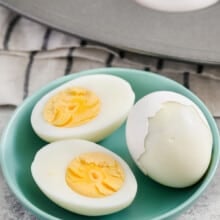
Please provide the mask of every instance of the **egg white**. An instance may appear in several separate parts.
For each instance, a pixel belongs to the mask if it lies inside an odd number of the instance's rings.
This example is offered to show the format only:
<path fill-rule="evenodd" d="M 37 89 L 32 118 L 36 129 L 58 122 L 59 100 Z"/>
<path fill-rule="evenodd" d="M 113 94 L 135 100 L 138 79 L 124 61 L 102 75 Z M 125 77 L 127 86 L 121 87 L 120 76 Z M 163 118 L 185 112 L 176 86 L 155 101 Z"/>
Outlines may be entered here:
<path fill-rule="evenodd" d="M 217 0 L 137 0 L 135 1 L 141 4 L 141 5 L 146 6 L 150 8 L 163 11 L 174 12 L 178 12 L 191 11 L 200 9 L 205 8 L 214 4 L 219 1 Z"/>
<path fill-rule="evenodd" d="M 176 187 L 185 187 L 193 184 L 198 181 L 207 169 L 210 161 L 212 148 L 212 137 L 211 130 L 204 115 L 195 103 L 186 97 L 177 93 L 168 91 L 159 91 L 148 94 L 137 102 L 129 113 L 126 125 L 126 139 L 129 151 L 132 157 L 141 171 L 155 180 L 165 185 Z M 155 132 L 155 126 L 153 133 L 149 133 L 149 120 L 155 116 L 163 107 L 166 102 L 178 103 L 183 105 L 192 107 L 194 113 L 197 117 L 199 121 L 194 122 L 192 114 L 184 116 L 183 114 L 181 118 L 174 118 L 168 125 L 160 124 Z M 181 120 L 187 120 L 184 125 L 188 126 L 188 131 L 181 127 Z M 146 147 L 146 143 L 148 140 L 148 147 Z M 163 130 L 167 126 L 168 130 Z M 197 127 L 200 123 L 201 127 Z M 187 134 L 187 138 L 183 136 Z M 175 142 L 176 139 L 180 142 Z M 190 123 L 192 128 L 189 127 Z M 168 136 L 171 134 L 172 137 Z M 173 137 L 174 133 L 176 136 Z"/>
<path fill-rule="evenodd" d="M 31 116 L 31 123 L 34 130 L 38 136 L 45 140 L 49 142 L 69 138 L 84 139 L 96 142 L 104 138 L 120 127 L 122 123 L 126 120 L 129 111 L 133 105 L 135 99 L 135 95 L 129 83 L 123 79 L 119 77 L 111 75 L 103 74 L 98 74 L 96 75 L 86 75 L 72 80 L 56 88 L 47 94 L 38 101 L 33 110 Z M 45 105 L 50 98 L 58 92 L 72 86 L 80 87 L 88 89 L 92 91 L 98 96 L 101 101 L 101 108 L 100 112 L 97 117 L 92 120 L 86 124 L 70 128 L 63 128 L 54 126 L 45 121 L 43 117 L 43 110 Z"/>
<path fill-rule="evenodd" d="M 105 215 L 119 211 L 129 206 L 134 199 L 137 191 L 137 182 L 131 170 L 125 161 L 113 152 L 97 144 L 83 140 L 64 140 L 60 141 L 54 142 L 45 146 L 38 151 L 32 163 L 31 168 L 32 175 L 36 183 L 43 193 L 56 204 L 72 212 L 84 215 L 91 216 Z M 70 161 L 81 154 L 87 152 L 100 152 L 107 153 L 118 161 L 121 165 L 125 173 L 125 180 L 120 190 L 112 195 L 101 198 L 91 198 L 78 194 L 69 188 L 65 181 L 65 174 L 66 168 Z"/>

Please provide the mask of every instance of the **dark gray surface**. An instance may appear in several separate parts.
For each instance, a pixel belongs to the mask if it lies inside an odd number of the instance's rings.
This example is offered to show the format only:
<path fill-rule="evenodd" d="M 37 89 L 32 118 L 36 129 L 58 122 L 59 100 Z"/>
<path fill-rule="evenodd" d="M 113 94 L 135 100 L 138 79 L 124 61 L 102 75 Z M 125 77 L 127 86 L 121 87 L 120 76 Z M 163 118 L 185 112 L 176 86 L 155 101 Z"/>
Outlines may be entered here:
<path fill-rule="evenodd" d="M 89 39 L 109 45 L 124 49 L 152 55 L 158 55 L 192 61 L 216 64 L 220 64 L 220 27 L 219 23 L 220 19 L 220 3 L 208 8 L 199 11 L 182 13 L 167 13 L 154 11 L 140 6 L 132 0 L 95 0 L 91 1 L 87 0 L 67 0 L 63 1 L 57 0 L 0 0 L 1 3 L 27 16 L 61 30 Z"/>

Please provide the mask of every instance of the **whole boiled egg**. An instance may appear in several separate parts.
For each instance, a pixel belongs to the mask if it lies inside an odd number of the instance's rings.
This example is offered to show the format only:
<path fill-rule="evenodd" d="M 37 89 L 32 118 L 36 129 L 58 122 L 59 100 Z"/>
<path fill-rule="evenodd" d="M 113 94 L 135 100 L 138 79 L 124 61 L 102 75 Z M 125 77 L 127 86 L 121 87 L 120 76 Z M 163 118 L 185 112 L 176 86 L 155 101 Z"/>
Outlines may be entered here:
<path fill-rule="evenodd" d="M 191 100 L 184 96 L 174 92 L 166 91 L 158 91 L 149 94 L 140 99 L 134 106 L 130 112 L 127 120 L 126 129 L 126 138 L 129 151 L 132 157 L 142 172 L 163 185 L 180 188 L 192 185 L 201 179 L 201 177 L 205 174 L 210 162 L 212 150 L 212 142 L 213 142 L 211 130 L 205 117 L 201 110 Z"/>
<path fill-rule="evenodd" d="M 214 4 L 219 1 L 217 0 L 176 0 L 134 0 L 144 6 L 154 9 L 163 11 L 174 12 L 180 12 L 196 10 L 200 9 L 205 8 Z"/>
<path fill-rule="evenodd" d="M 47 145 L 40 149 L 36 154 L 31 166 L 32 175 L 34 180 L 44 194 L 55 203 L 61 207 L 75 213 L 90 216 L 95 216 L 104 215 L 116 212 L 129 206 L 134 199 L 137 191 L 137 182 L 131 170 L 125 161 L 113 152 L 95 143 L 84 140 L 72 140 L 68 139 L 54 142 Z"/>
<path fill-rule="evenodd" d="M 31 123 L 34 130 L 39 137 L 49 142 L 69 138 L 84 139 L 96 142 L 104 138 L 120 127 L 122 123 L 126 120 L 129 111 L 134 103 L 135 95 L 129 83 L 125 80 L 116 76 L 105 74 L 98 74 L 94 75 L 87 75 L 76 78 L 56 88 L 48 93 L 39 100 L 33 109 L 31 116 Z"/>

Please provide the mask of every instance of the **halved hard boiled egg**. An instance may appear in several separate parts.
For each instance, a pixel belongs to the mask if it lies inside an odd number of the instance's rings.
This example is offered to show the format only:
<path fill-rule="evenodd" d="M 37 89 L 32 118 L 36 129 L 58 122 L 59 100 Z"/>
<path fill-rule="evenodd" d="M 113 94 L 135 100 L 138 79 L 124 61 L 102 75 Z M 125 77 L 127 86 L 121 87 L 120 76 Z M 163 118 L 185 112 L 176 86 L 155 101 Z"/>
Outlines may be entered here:
<path fill-rule="evenodd" d="M 120 127 L 127 117 L 129 111 L 133 105 L 135 99 L 135 95 L 129 83 L 125 80 L 116 76 L 105 74 L 98 74 L 94 75 L 87 75 L 76 78 L 54 89 L 39 100 L 32 111 L 31 120 L 32 127 L 39 137 L 49 142 L 70 138 L 84 139 L 96 142 L 104 138 Z"/>
<path fill-rule="evenodd" d="M 134 106 L 129 114 L 126 126 L 126 138 L 128 147 L 131 155 L 134 160 L 143 173 L 147 175 L 156 181 L 164 185 L 178 188 L 190 186 L 197 182 L 205 173 L 208 168 L 211 158 L 213 140 L 211 130 L 207 121 L 201 110 L 191 100 L 184 96 L 174 92 L 166 91 L 157 91 L 149 94 L 139 100 Z"/>
<path fill-rule="evenodd" d="M 32 175 L 36 183 L 44 194 L 55 203 L 63 208 L 76 213 L 89 216 L 93 216 L 104 215 L 116 212 L 129 206 L 134 199 L 137 191 L 137 182 L 131 170 L 125 161 L 113 152 L 95 143 L 84 140 L 72 140 L 63 140 L 51 143 L 40 149 L 36 154 L 31 166 Z"/>

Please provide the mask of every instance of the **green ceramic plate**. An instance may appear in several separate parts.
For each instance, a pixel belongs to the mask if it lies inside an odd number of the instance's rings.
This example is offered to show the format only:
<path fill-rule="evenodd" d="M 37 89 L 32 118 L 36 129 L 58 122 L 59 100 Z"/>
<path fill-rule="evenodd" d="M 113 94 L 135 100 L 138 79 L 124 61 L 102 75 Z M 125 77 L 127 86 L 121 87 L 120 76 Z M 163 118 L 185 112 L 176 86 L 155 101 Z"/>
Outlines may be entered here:
<path fill-rule="evenodd" d="M 1 164 L 4 175 L 7 182 L 12 191 L 25 207 L 40 219 L 72 219 L 76 220 L 83 219 L 87 219 L 88 217 L 74 214 L 63 209 L 57 206 L 44 196 L 33 181 L 30 170 L 30 166 L 36 152 L 40 148 L 45 144 L 32 130 L 30 122 L 30 116 L 32 109 L 35 104 L 44 94 L 68 80 L 89 74 L 106 73 L 119 76 L 129 81 L 135 92 L 137 100 L 148 93 L 153 91 L 162 90 L 168 90 L 180 93 L 190 98 L 199 106 L 206 116 L 212 130 L 214 141 L 212 159 L 208 172 L 200 182 L 193 186 L 188 188 L 179 190 L 166 187 L 156 183 L 141 173 L 131 159 L 126 146 L 124 125 L 107 138 L 100 143 L 120 155 L 129 164 L 137 179 L 138 183 L 138 192 L 136 198 L 131 206 L 115 214 L 93 218 L 96 219 L 113 220 L 120 219 L 132 220 L 149 219 L 161 219 L 174 217 L 179 214 L 191 205 L 201 194 L 210 182 L 214 175 L 219 161 L 219 139 L 218 130 L 214 120 L 206 107 L 196 96 L 179 84 L 173 81 L 155 74 L 135 70 L 127 69 L 110 68 L 105 69 L 91 70 L 63 77 L 49 84 L 27 99 L 17 110 L 11 119 L 4 133 L 1 143 Z"/>

